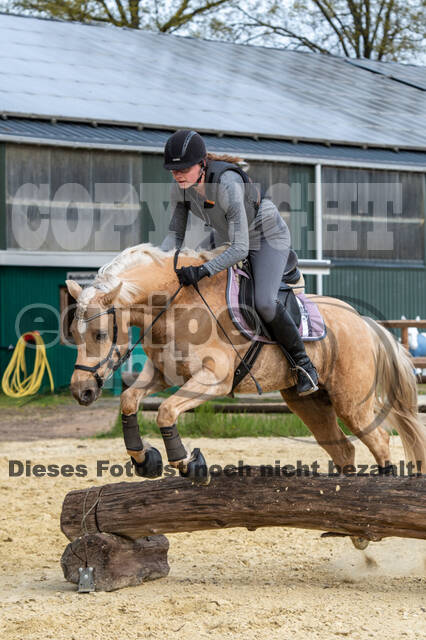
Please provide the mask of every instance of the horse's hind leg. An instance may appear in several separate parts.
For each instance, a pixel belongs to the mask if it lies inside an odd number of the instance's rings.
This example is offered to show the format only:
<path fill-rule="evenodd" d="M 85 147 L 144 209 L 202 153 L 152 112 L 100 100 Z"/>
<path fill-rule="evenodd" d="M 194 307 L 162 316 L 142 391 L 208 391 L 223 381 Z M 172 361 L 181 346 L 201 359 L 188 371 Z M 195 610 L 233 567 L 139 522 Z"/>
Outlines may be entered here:
<path fill-rule="evenodd" d="M 381 468 L 385 468 L 389 463 L 390 458 L 389 441 L 389 434 L 380 426 L 375 424 L 374 404 L 375 400 L 373 395 L 361 401 L 354 407 L 353 400 L 350 404 L 341 400 L 335 399 L 335 408 L 339 417 L 351 431 L 355 435 L 368 447 Z M 364 550 L 367 546 L 369 541 L 364 538 L 352 535 L 351 539 L 354 545 L 357 549 Z"/>
<path fill-rule="evenodd" d="M 326 391 L 321 389 L 316 393 L 309 396 L 299 397 L 294 387 L 290 389 L 284 389 L 280 391 L 283 398 L 291 410 L 300 417 L 313 434 L 319 444 L 330 456 L 337 468 L 342 469 L 345 465 L 354 465 L 355 448 L 342 431 L 338 425 L 336 413 Z"/>
<path fill-rule="evenodd" d="M 152 393 L 163 390 L 168 386 L 159 370 L 153 364 L 148 358 L 142 371 L 132 385 L 122 392 L 120 399 L 123 432 L 127 453 L 131 458 L 137 475 L 143 477 L 159 477 L 162 473 L 162 462 L 160 452 L 155 448 L 150 446 L 146 440 L 142 441 L 139 430 L 137 415 L 138 408 L 142 399 Z"/>
<path fill-rule="evenodd" d="M 294 389 L 281 390 L 281 394 L 289 407 L 300 417 L 312 432 L 320 446 L 328 452 L 339 471 L 347 465 L 354 465 L 355 448 L 339 427 L 335 410 L 325 390 L 320 389 L 320 391 L 311 396 L 299 397 Z M 369 540 L 355 536 L 351 536 L 351 541 L 357 549 L 366 549 Z"/>
<path fill-rule="evenodd" d="M 375 422 L 376 418 L 374 411 L 374 397 L 370 397 L 365 399 L 355 407 L 354 405 L 347 406 L 337 400 L 335 404 L 336 413 L 352 433 L 362 441 L 368 448 L 373 455 L 380 468 L 389 465 L 390 457 L 390 449 L 389 445 L 390 437 L 385 429 Z"/>

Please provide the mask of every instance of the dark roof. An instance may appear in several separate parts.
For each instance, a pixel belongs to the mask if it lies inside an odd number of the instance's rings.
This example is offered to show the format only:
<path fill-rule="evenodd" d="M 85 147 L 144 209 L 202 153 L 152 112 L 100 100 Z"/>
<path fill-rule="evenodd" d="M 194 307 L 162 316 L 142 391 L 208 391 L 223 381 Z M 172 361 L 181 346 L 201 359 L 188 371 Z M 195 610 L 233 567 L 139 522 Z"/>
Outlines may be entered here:
<path fill-rule="evenodd" d="M 356 61 L 333 56 L 194 39 L 100 25 L 96 26 L 2 14 L 0 20 L 0 113 L 29 117 L 120 124 L 140 124 L 152 129 L 190 127 L 206 132 L 310 141 L 426 149 L 426 114 L 425 67 Z"/>
<path fill-rule="evenodd" d="M 218 136 L 205 133 L 204 137 L 209 151 L 239 154 L 245 157 L 274 158 L 292 159 L 296 163 L 301 161 L 310 162 L 321 161 L 331 164 L 378 164 L 392 166 L 404 166 L 426 170 L 426 152 L 409 151 L 354 147 L 343 145 L 330 145 L 302 142 L 296 144 L 285 140 L 260 139 L 238 136 Z M 170 132 L 163 130 L 138 129 L 134 127 L 112 126 L 100 125 L 95 127 L 89 124 L 60 122 L 54 123 L 38 120 L 11 118 L 6 120 L 0 120 L 0 141 L 10 141 L 22 143 L 52 144 L 78 147 L 117 148 L 131 151 L 136 150 L 162 152 L 166 140 Z"/>

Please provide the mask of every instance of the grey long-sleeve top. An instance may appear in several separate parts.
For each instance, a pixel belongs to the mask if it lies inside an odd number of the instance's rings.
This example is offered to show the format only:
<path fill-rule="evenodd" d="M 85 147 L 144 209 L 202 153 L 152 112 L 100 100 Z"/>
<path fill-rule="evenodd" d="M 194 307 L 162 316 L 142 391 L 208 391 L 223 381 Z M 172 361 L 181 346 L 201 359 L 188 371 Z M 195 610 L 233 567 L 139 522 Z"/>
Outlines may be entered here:
<path fill-rule="evenodd" d="M 230 170 L 223 173 L 217 186 L 215 207 L 209 208 L 204 208 L 205 198 L 192 187 L 185 191 L 179 188 L 178 183 L 173 183 L 171 189 L 171 205 L 173 213 L 169 228 L 169 232 L 161 244 L 161 249 L 167 251 L 173 248 L 181 248 L 184 239 L 187 222 L 187 212 L 184 202 L 184 196 L 189 202 L 189 208 L 193 214 L 200 218 L 216 230 L 218 241 L 223 242 L 230 242 L 230 246 L 221 254 L 204 264 L 211 275 L 212 275 L 237 263 L 248 255 L 250 244 L 250 234 L 249 230 L 254 220 L 254 211 L 247 213 L 244 201 L 244 182 L 239 174 Z"/>

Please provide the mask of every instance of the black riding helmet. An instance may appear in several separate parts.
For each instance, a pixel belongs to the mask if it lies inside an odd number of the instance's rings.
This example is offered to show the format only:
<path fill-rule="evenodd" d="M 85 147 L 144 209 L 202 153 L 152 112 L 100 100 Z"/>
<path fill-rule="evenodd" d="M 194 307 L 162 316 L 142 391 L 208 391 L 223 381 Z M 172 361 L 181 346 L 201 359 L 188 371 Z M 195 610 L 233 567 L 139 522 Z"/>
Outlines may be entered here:
<path fill-rule="evenodd" d="M 164 153 L 164 168 L 168 170 L 181 169 L 185 169 L 203 161 L 207 153 L 206 147 L 203 139 L 197 132 L 187 129 L 183 129 L 175 132 L 166 142 Z"/>

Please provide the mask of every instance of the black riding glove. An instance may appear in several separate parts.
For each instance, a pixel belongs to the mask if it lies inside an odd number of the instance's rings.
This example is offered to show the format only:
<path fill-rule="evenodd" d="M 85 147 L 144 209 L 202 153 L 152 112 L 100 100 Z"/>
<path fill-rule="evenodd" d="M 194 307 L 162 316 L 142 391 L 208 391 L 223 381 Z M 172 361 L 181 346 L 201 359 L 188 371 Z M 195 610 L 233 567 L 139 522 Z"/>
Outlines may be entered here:
<path fill-rule="evenodd" d="M 205 276 L 210 276 L 210 273 L 204 264 L 200 266 L 194 266 L 184 267 L 177 269 L 176 273 L 180 284 L 184 286 L 195 285 Z"/>

